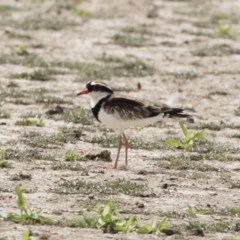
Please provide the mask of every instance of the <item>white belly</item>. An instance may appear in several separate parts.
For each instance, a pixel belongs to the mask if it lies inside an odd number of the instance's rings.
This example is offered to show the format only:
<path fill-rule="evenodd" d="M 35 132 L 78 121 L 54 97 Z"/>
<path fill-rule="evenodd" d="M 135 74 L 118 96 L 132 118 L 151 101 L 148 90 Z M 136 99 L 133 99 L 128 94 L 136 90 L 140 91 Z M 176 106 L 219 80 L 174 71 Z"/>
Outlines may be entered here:
<path fill-rule="evenodd" d="M 164 114 L 163 113 L 158 115 L 154 117 L 140 119 L 130 120 L 122 120 L 118 114 L 116 113 L 112 114 L 108 114 L 104 111 L 102 109 L 99 111 L 98 118 L 101 122 L 103 124 L 110 128 L 115 128 L 122 129 L 127 128 L 133 126 L 144 126 L 153 124 L 161 120 L 162 119 Z"/>

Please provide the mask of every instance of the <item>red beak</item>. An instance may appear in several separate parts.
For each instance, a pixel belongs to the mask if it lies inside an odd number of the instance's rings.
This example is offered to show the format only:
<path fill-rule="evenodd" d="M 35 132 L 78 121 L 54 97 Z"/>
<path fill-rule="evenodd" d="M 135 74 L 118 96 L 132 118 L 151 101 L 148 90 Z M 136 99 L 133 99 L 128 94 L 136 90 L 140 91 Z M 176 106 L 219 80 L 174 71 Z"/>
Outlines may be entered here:
<path fill-rule="evenodd" d="M 87 88 L 85 88 L 76 95 L 78 96 L 79 95 L 88 94 L 89 92 Z"/>

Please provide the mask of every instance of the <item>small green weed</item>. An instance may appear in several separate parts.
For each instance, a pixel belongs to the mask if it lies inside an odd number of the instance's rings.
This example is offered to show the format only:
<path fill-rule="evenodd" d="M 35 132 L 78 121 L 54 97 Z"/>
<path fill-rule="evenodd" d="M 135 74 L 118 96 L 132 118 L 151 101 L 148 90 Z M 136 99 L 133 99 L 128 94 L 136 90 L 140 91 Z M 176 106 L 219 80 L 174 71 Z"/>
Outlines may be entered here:
<path fill-rule="evenodd" d="M 24 45 L 20 45 L 15 51 L 18 55 L 22 56 L 29 55 L 29 53 L 26 46 Z"/>
<path fill-rule="evenodd" d="M 36 117 L 34 118 L 29 118 L 21 120 L 16 121 L 15 124 L 15 125 L 20 126 L 32 126 L 43 127 L 45 124 L 44 120 L 40 118 Z"/>
<path fill-rule="evenodd" d="M 14 12 L 18 12 L 22 10 L 21 9 L 13 6 L 7 5 L 2 5 L 1 3 L 0 8 L 0 15 L 6 15 L 10 14 Z"/>
<path fill-rule="evenodd" d="M 184 137 L 182 140 L 174 139 L 169 139 L 165 141 L 165 145 L 169 147 L 178 147 L 182 148 L 187 149 L 193 146 L 193 144 L 200 141 L 204 138 L 204 134 L 205 130 L 200 131 L 194 134 L 190 131 L 189 132 L 181 121 L 180 120 L 179 124 L 181 128 L 184 135 Z"/>
<path fill-rule="evenodd" d="M 118 212 L 119 214 L 120 210 L 113 208 L 111 203 L 108 199 L 104 204 L 98 205 L 96 210 L 98 214 L 98 216 L 96 222 L 96 227 L 102 229 L 106 232 L 108 228 L 109 229 L 113 230 L 110 232 L 130 232 L 135 231 L 140 234 L 158 234 L 166 232 L 166 230 L 170 230 L 168 224 L 168 220 L 167 218 L 163 218 L 159 223 L 147 224 L 140 226 L 135 218 L 132 216 L 125 220 L 121 219 L 115 217 Z"/>
<path fill-rule="evenodd" d="M 114 233 L 121 232 L 126 233 L 135 231 L 140 234 L 149 234 L 156 233 L 154 234 L 166 233 L 171 231 L 172 234 L 176 233 L 176 231 L 171 230 L 168 225 L 168 218 L 163 218 L 160 222 L 151 224 L 153 225 L 148 224 L 140 226 L 135 218 L 136 217 L 131 216 L 127 219 L 117 218 L 117 214 L 122 211 L 113 207 L 111 201 L 107 200 L 102 204 L 98 204 L 93 210 L 97 215 L 93 217 L 84 217 L 79 220 L 66 220 L 58 223 L 58 225 L 68 227 L 90 227 L 94 228 L 103 229 L 103 233 Z"/>
<path fill-rule="evenodd" d="M 148 224 L 142 226 L 138 228 L 137 233 L 144 234 L 153 234 L 151 233 L 160 234 L 166 232 L 168 229 L 169 231 L 168 220 L 165 216 L 159 223 L 153 223 L 152 225 Z"/>
<path fill-rule="evenodd" d="M 234 111 L 235 116 L 240 116 L 240 107 Z M 0 115 L 1 117 L 1 112 Z"/>
<path fill-rule="evenodd" d="M 7 161 L 6 158 L 6 150 L 2 149 L 1 151 L 0 160 L 0 168 L 10 168 L 12 166 L 12 162 Z"/>
<path fill-rule="evenodd" d="M 82 159 L 80 155 L 75 152 L 71 150 L 68 150 L 65 154 L 61 159 L 63 161 L 80 161 Z"/>
<path fill-rule="evenodd" d="M 27 230 L 23 233 L 22 240 L 41 240 L 39 239 L 41 238 L 37 237 L 30 236 L 30 232 L 31 231 Z"/>
<path fill-rule="evenodd" d="M 197 214 L 201 215 L 205 215 L 206 213 L 207 212 L 203 210 L 199 210 L 195 208 L 190 205 L 188 205 L 188 215 L 192 217 L 196 217 Z"/>
<path fill-rule="evenodd" d="M 227 25 L 223 24 L 225 25 L 219 25 L 216 29 L 216 33 L 221 37 L 228 38 L 232 38 L 234 35 L 233 30 L 231 25 Z"/>
<path fill-rule="evenodd" d="M 6 219 L 9 221 L 16 222 L 14 223 L 29 224 L 52 224 L 53 221 L 49 218 L 45 217 L 41 214 L 42 212 L 42 210 L 33 210 L 26 202 L 25 198 L 23 197 L 21 188 L 18 186 L 16 187 L 15 188 L 15 192 L 17 196 L 17 204 L 20 211 L 20 214 L 12 213 L 8 213 Z"/>
<path fill-rule="evenodd" d="M 4 118 L 5 119 L 10 118 L 10 115 L 6 110 L 0 109 L 0 118 Z"/>
<path fill-rule="evenodd" d="M 108 199 L 105 203 L 105 204 L 98 205 L 96 211 L 98 214 L 97 220 L 96 223 L 96 227 L 102 229 L 106 229 L 110 227 L 115 231 L 128 232 L 130 232 L 136 230 L 138 224 L 134 217 L 131 217 L 127 220 L 117 219 L 114 217 L 120 210 L 113 208 L 111 203 Z"/>
<path fill-rule="evenodd" d="M 74 13 L 78 16 L 82 18 L 89 18 L 91 15 L 89 11 L 85 9 L 79 9 L 75 7 L 72 8 L 73 13 Z"/>

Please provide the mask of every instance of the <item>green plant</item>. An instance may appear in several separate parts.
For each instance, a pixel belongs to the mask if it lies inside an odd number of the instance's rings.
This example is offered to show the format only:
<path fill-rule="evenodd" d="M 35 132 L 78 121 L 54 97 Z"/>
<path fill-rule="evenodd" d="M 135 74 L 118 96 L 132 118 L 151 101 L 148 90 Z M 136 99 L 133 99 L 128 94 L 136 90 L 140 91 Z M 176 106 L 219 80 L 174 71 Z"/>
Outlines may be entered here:
<path fill-rule="evenodd" d="M 240 49 L 231 47 L 230 45 L 226 44 L 218 44 L 211 46 L 202 48 L 194 51 L 193 52 L 192 51 L 193 55 L 203 57 L 216 56 L 220 57 L 221 56 L 226 56 L 236 54 L 240 55 Z"/>
<path fill-rule="evenodd" d="M 127 195 L 133 196 L 137 196 L 141 193 L 146 189 L 145 185 L 129 181 L 125 179 L 117 179 L 115 180 L 110 180 L 106 182 L 104 181 L 98 181 L 96 182 L 80 180 L 67 180 L 61 181 L 58 185 L 59 187 L 55 189 L 55 192 L 61 194 L 89 194 L 100 195 L 109 194 L 113 195 L 121 193 Z"/>
<path fill-rule="evenodd" d="M 227 25 L 223 24 L 225 25 L 219 25 L 216 29 L 217 34 L 222 37 L 233 37 L 234 33 L 233 35 L 233 30 L 231 25 Z"/>
<path fill-rule="evenodd" d="M 29 118 L 21 120 L 15 122 L 15 125 L 20 126 L 32 126 L 43 127 L 45 124 L 44 120 L 40 118 L 38 118 L 37 116 L 33 118 Z"/>
<path fill-rule="evenodd" d="M 117 213 L 121 211 L 112 207 L 112 204 L 108 199 L 105 203 L 105 204 L 98 205 L 96 210 L 99 215 L 97 218 L 96 225 L 97 228 L 103 228 L 105 229 L 111 226 L 111 228 L 115 231 L 130 232 L 135 230 L 138 224 L 134 217 L 131 217 L 127 220 L 118 219 L 113 216 Z"/>
<path fill-rule="evenodd" d="M 41 238 L 37 237 L 30 236 L 30 232 L 31 231 L 27 230 L 23 233 L 22 240 L 41 240 L 39 239 Z"/>
<path fill-rule="evenodd" d="M 28 224 L 51 224 L 53 221 L 49 218 L 45 217 L 41 214 L 42 212 L 42 210 L 40 209 L 36 211 L 31 208 L 31 207 L 27 205 L 25 198 L 23 197 L 21 188 L 18 186 L 15 187 L 15 192 L 17 196 L 17 204 L 20 211 L 20 214 L 12 213 L 8 213 L 6 219 L 13 222 L 17 223 Z"/>
<path fill-rule="evenodd" d="M 203 215 L 207 213 L 207 211 L 203 210 L 198 210 L 194 208 L 190 205 L 188 205 L 188 212 L 189 216 L 194 217 L 196 217 L 196 214 Z"/>
<path fill-rule="evenodd" d="M 14 74 L 10 77 L 14 78 L 23 79 L 35 80 L 42 81 L 46 81 L 50 79 L 50 75 L 48 71 L 49 70 L 33 70 L 35 71 L 28 73 L 30 72 L 25 72 L 18 74 Z"/>
<path fill-rule="evenodd" d="M 10 118 L 10 115 L 7 111 L 3 110 L 0 109 L 0 118 L 4 118 L 5 119 Z"/>
<path fill-rule="evenodd" d="M 190 131 L 187 130 L 187 129 L 181 121 L 180 120 L 179 124 L 181 128 L 184 135 L 184 137 L 182 140 L 174 139 L 169 139 L 165 141 L 165 145 L 169 147 L 178 147 L 186 149 L 190 148 L 194 143 L 203 139 L 204 137 L 204 135 L 205 129 L 194 134 Z"/>
<path fill-rule="evenodd" d="M 169 229 L 168 224 L 168 220 L 165 216 L 159 223 L 153 223 L 152 225 L 148 224 L 142 226 L 138 228 L 137 233 L 144 234 L 153 234 L 151 233 L 160 234 L 162 232 L 164 232 L 164 230 Z"/>
<path fill-rule="evenodd" d="M 86 18 L 90 17 L 90 14 L 88 10 L 84 9 L 79 9 L 75 7 L 72 8 L 73 13 L 74 13 L 78 16 L 82 18 Z"/>
<path fill-rule="evenodd" d="M 61 160 L 66 161 L 77 161 L 81 160 L 81 156 L 73 151 L 72 150 L 68 150 L 65 154 L 61 159 Z"/>
<path fill-rule="evenodd" d="M 27 49 L 25 45 L 21 45 L 16 49 L 16 53 L 21 56 L 29 55 L 29 51 L 28 53 Z"/>
<path fill-rule="evenodd" d="M 141 36 L 133 36 L 129 34 L 115 34 L 112 38 L 114 44 L 119 45 L 125 47 L 129 47 L 127 46 L 134 47 L 142 47 L 146 45 L 147 45 L 148 41 L 147 40 L 144 36 L 140 35 Z"/>
<path fill-rule="evenodd" d="M 235 116 L 240 116 L 240 107 L 234 111 Z M 1 114 L 0 113 L 0 115 L 1 115 Z"/>
<path fill-rule="evenodd" d="M 7 152 L 3 149 L 1 150 L 0 163 L 0 168 L 10 168 L 12 166 L 12 162 L 10 162 L 5 159 L 6 153 Z"/>

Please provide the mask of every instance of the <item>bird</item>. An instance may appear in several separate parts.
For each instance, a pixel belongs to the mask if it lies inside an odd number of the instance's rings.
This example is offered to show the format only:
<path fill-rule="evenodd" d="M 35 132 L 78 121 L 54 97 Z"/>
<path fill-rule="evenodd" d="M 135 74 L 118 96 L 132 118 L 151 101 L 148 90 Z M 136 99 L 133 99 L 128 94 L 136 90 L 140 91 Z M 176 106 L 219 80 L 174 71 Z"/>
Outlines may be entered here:
<path fill-rule="evenodd" d="M 123 144 L 125 147 L 125 167 L 128 168 L 128 141 L 125 135 L 124 130 L 132 126 L 145 126 L 153 124 L 159 121 L 163 118 L 172 118 L 176 117 L 181 118 L 189 118 L 191 115 L 184 113 L 184 109 L 180 108 L 162 107 L 144 102 L 133 98 L 115 95 L 114 91 L 109 87 L 106 83 L 93 81 L 89 81 L 84 89 L 77 93 L 77 96 L 82 95 L 88 94 L 91 99 L 91 109 L 94 116 L 97 120 L 109 128 L 118 129 L 119 141 L 118 145 L 118 149 L 116 159 L 113 166 L 108 167 L 112 169 L 117 169 L 120 152 Z"/>

